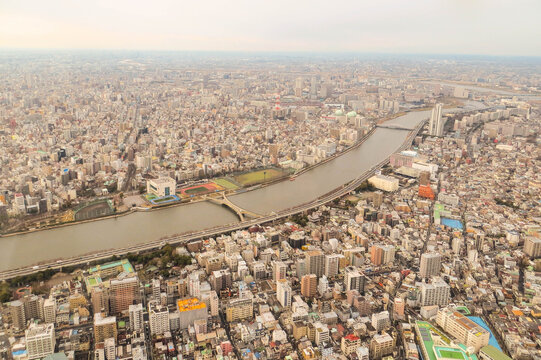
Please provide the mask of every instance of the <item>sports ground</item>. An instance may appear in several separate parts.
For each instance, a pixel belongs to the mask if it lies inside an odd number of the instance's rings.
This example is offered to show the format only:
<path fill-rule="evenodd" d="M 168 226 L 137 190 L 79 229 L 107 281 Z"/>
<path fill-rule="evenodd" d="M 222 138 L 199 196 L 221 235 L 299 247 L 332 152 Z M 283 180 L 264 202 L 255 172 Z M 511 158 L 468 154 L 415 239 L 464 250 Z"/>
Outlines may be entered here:
<path fill-rule="evenodd" d="M 235 190 L 239 188 L 239 186 L 233 182 L 233 181 L 226 178 L 218 178 L 213 180 L 214 183 L 226 189 L 227 190 Z"/>
<path fill-rule="evenodd" d="M 184 197 L 190 197 L 197 196 L 210 193 L 224 190 L 224 187 L 212 182 L 209 183 L 201 184 L 183 188 L 180 191 L 181 196 Z"/>
<path fill-rule="evenodd" d="M 234 176 L 234 180 L 243 186 L 248 186 L 257 184 L 278 179 L 287 176 L 287 173 L 276 169 L 266 169 L 262 170 L 259 170 L 238 175 Z"/>

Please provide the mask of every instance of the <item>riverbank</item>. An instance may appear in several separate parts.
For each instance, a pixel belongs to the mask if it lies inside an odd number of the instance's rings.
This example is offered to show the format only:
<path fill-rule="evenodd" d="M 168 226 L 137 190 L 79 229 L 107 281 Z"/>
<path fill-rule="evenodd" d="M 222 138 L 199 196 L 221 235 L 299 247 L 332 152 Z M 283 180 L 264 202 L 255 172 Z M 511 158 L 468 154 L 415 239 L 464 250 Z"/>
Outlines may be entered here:
<path fill-rule="evenodd" d="M 105 216 L 98 217 L 91 219 L 66 222 L 34 229 L 0 234 L 0 238 L 8 237 L 56 229 L 64 227 L 116 218 L 126 216 L 138 212 L 149 212 L 162 210 L 174 207 L 182 206 L 204 201 L 208 201 L 207 194 L 193 199 L 186 202 L 177 202 L 146 208 L 145 209 L 138 207 L 131 208 L 125 211 Z M 361 146 L 375 131 L 377 127 L 374 127 L 358 141 L 354 144 L 343 151 L 326 158 L 319 162 L 302 169 L 293 175 L 295 177 L 301 175 L 343 155 Z M 281 182 L 290 180 L 291 176 L 287 175 L 270 181 L 231 191 L 223 190 L 228 195 L 233 195 L 252 191 Z M 384 119 L 384 121 L 388 121 L 403 115 L 398 115 Z"/>

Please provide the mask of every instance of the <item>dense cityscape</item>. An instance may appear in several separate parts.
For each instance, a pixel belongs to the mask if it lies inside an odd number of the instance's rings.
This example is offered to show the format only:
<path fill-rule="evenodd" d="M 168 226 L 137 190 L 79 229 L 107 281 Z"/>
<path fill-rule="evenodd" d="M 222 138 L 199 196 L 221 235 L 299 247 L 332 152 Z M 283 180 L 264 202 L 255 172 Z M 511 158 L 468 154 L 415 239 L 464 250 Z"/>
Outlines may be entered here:
<path fill-rule="evenodd" d="M 541 358 L 541 148 L 541 65 L 523 60 L 408 58 L 245 56 L 215 57 L 209 54 L 34 54 L 10 53 L 2 56 L 0 104 L 0 221 L 3 241 L 80 226 L 84 221 L 96 226 L 110 218 L 167 214 L 172 207 L 187 209 L 203 202 L 236 216 L 233 230 L 218 227 L 213 236 L 191 236 L 192 227 L 147 239 L 149 246 L 111 250 L 112 245 L 101 245 L 88 255 L 75 249 L 72 258 L 27 259 L 18 265 L 4 265 L 0 287 L 1 312 L 0 355 L 3 359 L 321 359 L 496 360 Z M 404 134 L 386 155 L 328 193 L 310 196 L 308 204 L 291 192 L 292 203 L 267 212 L 261 204 L 243 204 L 237 196 L 297 183 L 315 175 L 318 168 L 351 156 L 374 157 L 366 141 L 391 134 Z"/>

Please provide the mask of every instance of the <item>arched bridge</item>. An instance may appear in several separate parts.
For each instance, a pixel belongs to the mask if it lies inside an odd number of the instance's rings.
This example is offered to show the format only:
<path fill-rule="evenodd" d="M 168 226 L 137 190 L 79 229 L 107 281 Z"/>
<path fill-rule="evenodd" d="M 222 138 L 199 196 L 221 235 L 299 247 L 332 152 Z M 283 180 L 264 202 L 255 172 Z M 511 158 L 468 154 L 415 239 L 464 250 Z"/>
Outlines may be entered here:
<path fill-rule="evenodd" d="M 248 210 L 244 209 L 233 203 L 226 197 L 225 193 L 221 192 L 221 197 L 209 197 L 208 200 L 213 203 L 220 205 L 226 206 L 236 213 L 240 220 L 244 221 L 246 216 L 254 219 L 263 217 L 263 215 L 252 212 Z"/>

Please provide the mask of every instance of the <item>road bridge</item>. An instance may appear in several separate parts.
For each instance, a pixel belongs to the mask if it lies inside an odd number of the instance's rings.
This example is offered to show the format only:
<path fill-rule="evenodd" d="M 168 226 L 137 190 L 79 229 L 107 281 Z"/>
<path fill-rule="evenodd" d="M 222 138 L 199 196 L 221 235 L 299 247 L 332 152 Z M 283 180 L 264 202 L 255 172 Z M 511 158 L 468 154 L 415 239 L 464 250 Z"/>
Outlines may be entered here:
<path fill-rule="evenodd" d="M 403 126 L 397 125 L 387 125 L 379 124 L 375 127 L 387 129 L 401 130 L 408 131 L 412 131 L 416 129 L 412 128 L 408 128 Z"/>
<path fill-rule="evenodd" d="M 211 228 L 183 234 L 174 235 L 156 240 L 121 248 L 116 248 L 102 251 L 95 253 L 86 254 L 76 257 L 45 262 L 34 266 L 28 266 L 4 271 L 0 272 L 0 280 L 5 280 L 18 276 L 22 276 L 49 269 L 61 269 L 62 267 L 86 264 L 89 264 L 94 261 L 107 259 L 114 255 L 117 256 L 123 256 L 128 253 L 135 253 L 147 251 L 160 248 L 167 244 L 178 245 L 184 245 L 194 241 L 215 236 L 229 232 L 247 228 L 254 225 L 260 225 L 291 216 L 320 206 L 328 203 L 355 190 L 360 184 L 371 176 L 389 162 L 389 158 L 386 158 L 349 183 L 339 187 L 333 191 L 307 203 L 298 205 L 294 207 L 282 210 L 277 213 L 273 213 L 264 216 L 244 210 L 244 214 L 249 215 L 257 215 L 256 218 L 231 224 L 221 225 Z M 395 152 L 403 151 L 410 146 L 414 138 L 425 124 L 428 120 L 424 120 L 417 125 L 402 144 Z M 242 209 L 229 201 L 238 210 Z M 226 199 L 225 195 L 221 195 Z"/>
<path fill-rule="evenodd" d="M 249 217 L 255 219 L 264 217 L 261 215 L 242 208 L 229 200 L 226 195 L 222 191 L 221 196 L 217 198 L 213 197 L 207 198 L 210 202 L 227 207 L 236 213 L 242 223 L 246 219 L 244 218 Z"/>

